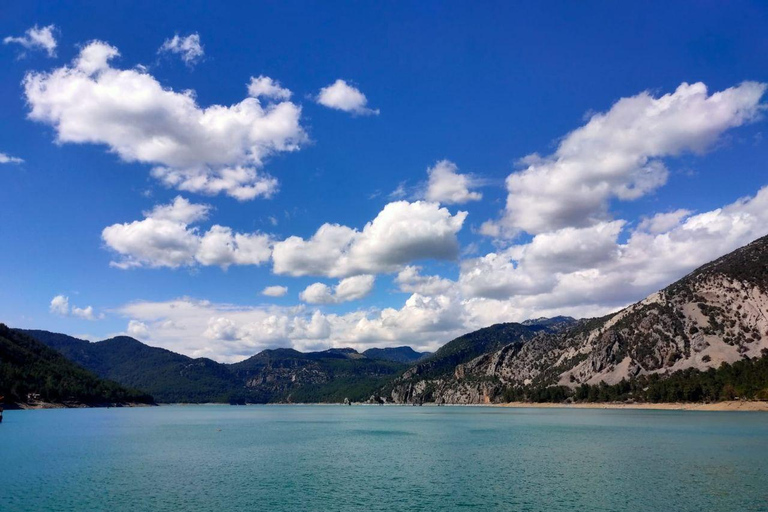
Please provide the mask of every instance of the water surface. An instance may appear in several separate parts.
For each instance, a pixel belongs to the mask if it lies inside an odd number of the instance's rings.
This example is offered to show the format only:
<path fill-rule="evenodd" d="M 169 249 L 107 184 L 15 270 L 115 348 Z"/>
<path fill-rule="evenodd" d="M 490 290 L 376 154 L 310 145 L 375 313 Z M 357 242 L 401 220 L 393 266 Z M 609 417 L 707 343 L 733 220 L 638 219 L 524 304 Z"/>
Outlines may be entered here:
<path fill-rule="evenodd" d="M 479 407 L 274 406 L 172 406 L 151 408 L 7 411 L 0 427 L 0 510 L 19 511 L 300 511 L 436 511 L 441 510 L 568 511 L 735 511 L 768 510 L 768 413 L 618 410 L 510 409 Z"/>

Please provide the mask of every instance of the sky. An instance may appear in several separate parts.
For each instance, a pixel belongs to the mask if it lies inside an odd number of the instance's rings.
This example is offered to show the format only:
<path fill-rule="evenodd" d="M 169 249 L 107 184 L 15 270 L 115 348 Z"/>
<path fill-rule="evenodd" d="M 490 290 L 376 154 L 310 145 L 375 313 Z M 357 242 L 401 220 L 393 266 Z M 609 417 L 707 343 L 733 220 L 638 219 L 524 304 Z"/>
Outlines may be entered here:
<path fill-rule="evenodd" d="M 0 321 L 13 327 L 45 329 L 96 341 L 119 334 L 192 356 L 232 363 L 274 346 L 309 350 L 407 346 L 431 351 L 461 334 L 496 323 L 563 314 L 581 318 L 607 314 L 643 298 L 707 262 L 768 233 L 768 124 L 768 6 L 760 2 L 640 2 L 291 2 L 246 4 L 225 2 L 8 2 L 0 7 Z"/>

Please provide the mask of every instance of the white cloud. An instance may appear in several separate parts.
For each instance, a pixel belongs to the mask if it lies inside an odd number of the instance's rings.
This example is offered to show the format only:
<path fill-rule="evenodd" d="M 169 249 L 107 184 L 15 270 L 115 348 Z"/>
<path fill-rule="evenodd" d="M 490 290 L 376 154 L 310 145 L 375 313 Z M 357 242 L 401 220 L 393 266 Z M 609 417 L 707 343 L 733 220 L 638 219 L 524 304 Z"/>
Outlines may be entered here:
<path fill-rule="evenodd" d="M 649 218 L 645 218 L 638 224 L 638 230 L 656 234 L 668 231 L 678 225 L 685 218 L 692 214 L 691 210 L 681 209 L 665 213 L 658 213 Z"/>
<path fill-rule="evenodd" d="M 127 327 L 127 331 L 128 335 L 136 338 L 145 339 L 150 337 L 149 329 L 145 323 L 138 321 L 134 320 L 130 320 Z"/>
<path fill-rule="evenodd" d="M 210 210 L 210 206 L 205 204 L 195 204 L 178 195 L 171 204 L 165 205 L 156 205 L 150 212 L 143 212 L 146 217 L 150 217 L 157 220 L 168 221 L 186 224 L 192 223 L 206 219 Z"/>
<path fill-rule="evenodd" d="M 67 296 L 61 295 L 57 295 L 51 300 L 49 309 L 53 313 L 63 316 L 69 315 L 69 301 Z"/>
<path fill-rule="evenodd" d="M 282 87 L 279 82 L 267 76 L 261 75 L 257 78 L 251 77 L 251 81 L 248 87 L 248 92 L 250 96 L 256 98 L 263 97 L 280 100 L 289 100 L 293 93 L 288 89 Z"/>
<path fill-rule="evenodd" d="M 184 37 L 180 37 L 177 33 L 172 39 L 167 39 L 159 49 L 157 53 L 173 53 L 179 55 L 185 64 L 189 66 L 194 66 L 204 55 L 204 49 L 200 42 L 200 38 L 198 33 L 194 33 Z"/>
<path fill-rule="evenodd" d="M 262 295 L 270 297 L 282 297 L 286 295 L 288 291 L 288 287 L 276 285 L 274 286 L 269 286 L 264 288 L 261 293 Z"/>
<path fill-rule="evenodd" d="M 145 219 L 128 223 L 120 223 L 103 228 L 102 238 L 107 246 L 123 257 L 111 264 L 119 268 L 142 267 L 178 267 L 198 264 L 219 266 L 225 269 L 231 265 L 257 265 L 269 260 L 271 252 L 271 240 L 268 235 L 260 233 L 245 234 L 233 232 L 231 228 L 218 225 L 214 225 L 202 235 L 197 227 L 190 227 L 189 224 L 205 219 L 210 207 L 206 205 L 194 204 L 178 196 L 172 204 L 156 206 L 152 211 L 144 212 Z"/>
<path fill-rule="evenodd" d="M 228 227 L 214 225 L 202 236 L 196 256 L 197 261 L 204 265 L 214 265 L 226 268 L 231 265 L 257 265 L 268 260 L 271 254 L 271 240 L 268 234 L 257 233 L 247 234 L 235 233 Z"/>
<path fill-rule="evenodd" d="M 94 315 L 94 311 L 92 306 L 88 306 L 84 308 L 80 308 L 73 306 L 71 310 L 72 315 L 84 319 L 91 320 L 95 320 L 96 316 Z"/>
<path fill-rule="evenodd" d="M 677 222 L 673 223 L 669 216 L 658 222 L 641 223 L 623 243 L 619 241 L 626 228 L 625 221 L 604 222 L 585 228 L 567 228 L 535 236 L 530 243 L 513 246 L 503 251 L 462 262 L 460 280 L 462 292 L 469 306 L 478 311 L 485 309 L 517 319 L 560 311 L 575 311 L 582 315 L 604 313 L 637 300 L 673 282 L 697 267 L 768 233 L 768 187 L 764 187 L 753 197 L 739 200 L 722 208 L 694 215 L 675 211 Z"/>
<path fill-rule="evenodd" d="M 387 204 L 374 220 L 365 225 L 362 231 L 335 224 L 323 224 L 312 237 L 306 240 L 295 235 L 274 244 L 273 253 L 274 273 L 297 276 L 316 275 L 331 277 L 344 277 L 359 274 L 373 274 L 399 271 L 409 262 L 424 259 L 452 260 L 458 257 L 459 247 L 456 235 L 461 228 L 466 217 L 467 212 L 459 212 L 454 215 L 436 203 L 399 201 Z"/>
<path fill-rule="evenodd" d="M 394 281 L 399 285 L 400 291 L 428 296 L 447 294 L 455 288 L 456 283 L 450 280 L 436 275 L 428 276 L 424 276 L 420 274 L 421 268 L 417 266 L 408 266 L 399 272 Z"/>
<path fill-rule="evenodd" d="M 10 163 L 13 164 L 19 164 L 24 162 L 24 160 L 20 158 L 11 156 L 4 153 L 0 152 L 0 164 Z"/>
<path fill-rule="evenodd" d="M 51 300 L 49 308 L 50 312 L 62 316 L 74 316 L 82 319 L 91 320 L 95 320 L 103 318 L 103 315 L 96 315 L 92 306 L 88 306 L 84 308 L 80 308 L 69 303 L 69 297 L 62 295 L 57 295 Z"/>
<path fill-rule="evenodd" d="M 389 308 L 382 310 L 357 311 L 342 315 L 326 314 L 303 307 L 248 307 L 184 298 L 163 302 L 135 302 L 122 306 L 117 312 L 145 325 L 155 345 L 194 357 L 209 357 L 220 361 L 231 362 L 241 360 L 266 348 L 290 346 L 298 350 L 318 350 L 330 347 L 352 347 L 361 351 L 374 346 L 396 346 L 408 344 L 420 350 L 435 350 L 440 344 L 462 333 L 464 328 L 461 305 L 455 298 L 444 296 L 431 298 L 413 294 L 400 309 Z"/>
<path fill-rule="evenodd" d="M 141 68 L 121 69 L 110 66 L 110 62 L 119 56 L 118 49 L 103 42 L 95 41 L 85 46 L 71 65 L 58 68 L 49 73 L 29 72 L 24 80 L 24 90 L 30 109 L 29 118 L 54 126 L 58 143 L 81 143 L 104 144 L 126 162 L 140 162 L 153 165 L 152 175 L 167 186 L 191 192 L 210 194 L 224 193 L 241 200 L 272 196 L 277 190 L 277 180 L 261 170 L 267 158 L 277 153 L 298 150 L 306 135 L 300 124 L 301 107 L 288 101 L 263 103 L 258 98 L 250 97 L 230 106 L 217 105 L 201 108 L 197 103 L 193 91 L 176 92 L 166 87 Z"/>
<path fill-rule="evenodd" d="M 754 120 L 765 108 L 760 103 L 767 84 L 745 81 L 741 85 L 708 95 L 705 84 L 681 84 L 675 92 L 657 98 L 648 92 L 620 100 L 607 112 L 593 115 L 587 124 L 570 133 L 561 141 L 553 154 L 546 157 L 531 155 L 522 161 L 528 167 L 507 177 L 508 197 L 504 216 L 498 225 L 488 224 L 481 230 L 488 234 L 515 235 L 521 231 L 536 234 L 568 227 L 586 227 L 609 219 L 608 208 L 610 199 L 633 200 L 650 193 L 666 183 L 668 172 L 661 158 L 688 152 L 701 153 L 714 144 L 723 132 Z"/>
<path fill-rule="evenodd" d="M 248 307 L 182 298 L 166 302 L 138 302 L 122 306 L 117 312 L 146 325 L 155 344 L 195 357 L 204 356 L 223 361 L 240 360 L 268 347 L 287 346 L 302 350 L 349 346 L 361 350 L 375 346 L 410 345 L 419 350 L 432 350 L 459 335 L 498 322 L 521 321 L 527 318 L 558 315 L 589 316 L 604 315 L 668 285 L 695 268 L 768 233 L 768 186 L 752 196 L 711 211 L 679 217 L 678 223 L 659 233 L 636 227 L 632 232 L 625 221 L 618 220 L 581 228 L 566 228 L 534 237 L 529 243 L 515 245 L 493 254 L 463 262 L 458 283 L 436 276 L 423 276 L 417 267 L 404 267 L 395 279 L 404 291 L 413 291 L 401 308 L 365 308 L 342 314 L 326 314 L 303 306 L 285 307 L 270 306 Z M 335 292 L 329 288 L 317 296 L 325 298 Z"/>
<path fill-rule="evenodd" d="M 334 83 L 321 89 L 315 100 L 320 104 L 330 108 L 358 115 L 378 115 L 380 110 L 367 107 L 367 98 L 360 90 L 350 85 L 345 81 L 341 79 L 337 79 Z"/>
<path fill-rule="evenodd" d="M 459 204 L 482 199 L 482 193 L 470 191 L 470 189 L 477 185 L 477 180 L 469 175 L 457 173 L 458 167 L 453 162 L 446 160 L 441 160 L 433 167 L 428 170 L 429 179 L 427 184 L 426 199 L 430 201 L 438 202 L 444 204 Z"/>
<path fill-rule="evenodd" d="M 272 258 L 274 273 L 297 276 L 316 275 L 331 277 L 345 277 L 398 271 L 410 262 L 422 259 L 457 259 L 459 251 L 457 235 L 466 217 L 466 212 L 451 213 L 435 203 L 402 201 L 389 204 L 361 231 L 341 225 L 325 224 L 308 240 L 293 236 L 281 241 L 274 241 L 269 235 L 261 233 L 236 233 L 229 227 L 214 225 L 204 232 L 192 224 L 206 218 L 210 206 L 192 203 L 178 196 L 171 204 L 158 206 L 144 213 L 144 220 L 114 224 L 101 231 L 106 246 L 122 256 L 113 266 L 120 268 L 143 267 L 176 267 L 200 264 L 227 267 L 231 265 L 258 265 Z"/>
<path fill-rule="evenodd" d="M 332 288 L 322 283 L 316 283 L 309 285 L 306 289 L 301 292 L 299 296 L 302 301 L 312 304 L 336 304 L 349 301 L 357 300 L 365 297 L 372 291 L 375 280 L 375 276 L 366 274 L 345 278 Z"/>
<path fill-rule="evenodd" d="M 18 44 L 27 50 L 44 50 L 49 57 L 56 57 L 56 52 L 57 42 L 54 33 L 56 29 L 55 25 L 50 25 L 42 27 L 35 26 L 27 30 L 23 36 L 18 37 L 8 36 L 3 39 L 4 44 Z M 25 55 L 21 53 L 21 58 Z"/>

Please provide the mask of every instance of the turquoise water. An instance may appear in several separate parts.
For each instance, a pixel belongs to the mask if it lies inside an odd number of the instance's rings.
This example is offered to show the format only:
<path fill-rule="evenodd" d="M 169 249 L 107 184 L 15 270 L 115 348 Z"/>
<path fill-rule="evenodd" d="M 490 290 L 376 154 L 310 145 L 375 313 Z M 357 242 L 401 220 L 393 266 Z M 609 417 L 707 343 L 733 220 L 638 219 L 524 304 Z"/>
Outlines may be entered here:
<path fill-rule="evenodd" d="M 768 510 L 768 414 L 753 413 L 433 407 L 317 406 L 197 406 L 152 408 L 7 411 L 0 432 L 0 510 L 7 511 L 333 511 L 437 511 L 441 510 L 568 511 L 733 511 Z"/>

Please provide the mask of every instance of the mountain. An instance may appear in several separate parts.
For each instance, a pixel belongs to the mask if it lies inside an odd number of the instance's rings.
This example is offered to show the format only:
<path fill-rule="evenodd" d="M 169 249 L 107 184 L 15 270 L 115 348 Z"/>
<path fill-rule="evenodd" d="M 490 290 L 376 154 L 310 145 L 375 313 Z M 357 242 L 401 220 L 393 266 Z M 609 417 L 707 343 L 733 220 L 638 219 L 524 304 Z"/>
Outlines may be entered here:
<path fill-rule="evenodd" d="M 93 343 L 62 334 L 36 330 L 21 331 L 56 350 L 72 361 L 85 367 L 98 375 L 151 393 L 159 403 L 195 403 L 216 402 L 223 403 L 318 402 L 367 399 L 376 390 L 408 366 L 397 362 L 369 358 L 350 348 L 338 348 L 317 352 L 304 353 L 291 349 L 265 350 L 242 362 L 234 364 L 223 364 L 204 358 L 195 359 L 160 348 L 148 346 L 131 337 L 121 336 Z"/>
<path fill-rule="evenodd" d="M 389 395 L 395 402 L 432 401 L 434 392 L 442 387 L 446 382 L 450 382 L 457 367 L 485 354 L 493 352 L 511 344 L 520 344 L 532 339 L 539 333 L 554 332 L 571 322 L 554 322 L 547 326 L 542 322 L 526 325 L 519 323 L 511 323 L 497 324 L 459 337 L 449 342 L 430 356 L 418 362 L 383 390 L 384 395 Z"/>
<path fill-rule="evenodd" d="M 578 389 L 588 391 L 592 385 L 604 388 L 612 386 L 631 388 L 630 383 L 645 383 L 646 388 L 671 376 L 684 387 L 683 377 L 701 380 L 699 373 L 706 372 L 712 379 L 723 364 L 727 374 L 733 367 L 758 372 L 760 367 L 748 363 L 768 354 L 768 237 L 764 237 L 700 268 L 666 288 L 616 313 L 600 318 L 579 321 L 569 327 L 551 332 L 545 330 L 511 339 L 499 347 L 499 341 L 486 340 L 482 330 L 467 336 L 473 337 L 476 357 L 456 363 L 450 372 L 443 371 L 437 378 L 420 379 L 418 364 L 405 373 L 409 380 L 391 388 L 390 398 L 397 402 L 431 401 L 453 403 L 477 403 L 532 396 L 545 390 L 553 396 L 569 397 Z"/>
<path fill-rule="evenodd" d="M 226 366 L 206 358 L 195 359 L 160 348 L 148 346 L 131 337 L 121 336 L 94 343 L 62 334 L 35 330 L 29 330 L 24 332 L 59 352 L 72 361 L 92 371 L 101 377 L 113 380 L 124 385 L 141 389 L 153 395 L 158 402 L 168 403 L 185 402 L 195 403 L 216 402 L 227 402 L 237 395 L 242 387 Z"/>
<path fill-rule="evenodd" d="M 521 324 L 527 326 L 539 326 L 548 328 L 550 330 L 561 330 L 565 328 L 571 327 L 577 323 L 577 320 L 568 316 L 558 316 L 550 318 L 542 317 L 523 321 Z"/>
<path fill-rule="evenodd" d="M 373 348 L 365 350 L 362 354 L 371 359 L 378 359 L 398 362 L 403 363 L 413 363 L 426 357 L 432 354 L 429 352 L 418 352 L 407 346 L 399 346 L 401 347 L 381 348 Z"/>
<path fill-rule="evenodd" d="M 332 349 L 320 352 L 303 353 L 290 349 L 264 350 L 256 355 L 239 363 L 229 365 L 230 370 L 245 384 L 249 394 L 261 397 L 263 401 L 273 401 L 267 397 L 280 397 L 280 401 L 291 402 L 341 402 L 346 398 L 353 401 L 368 399 L 375 391 L 405 369 L 407 365 L 397 362 L 369 358 L 352 349 Z"/>
<path fill-rule="evenodd" d="M 53 349 L 23 333 L 10 329 L 5 324 L 0 324 L 0 395 L 5 395 L 5 401 L 10 404 L 27 405 L 42 402 L 72 406 L 87 405 L 102 405 L 136 403 L 153 404 L 152 397 L 142 392 L 125 388 L 117 383 L 101 379 L 85 369 L 75 364 Z"/>

